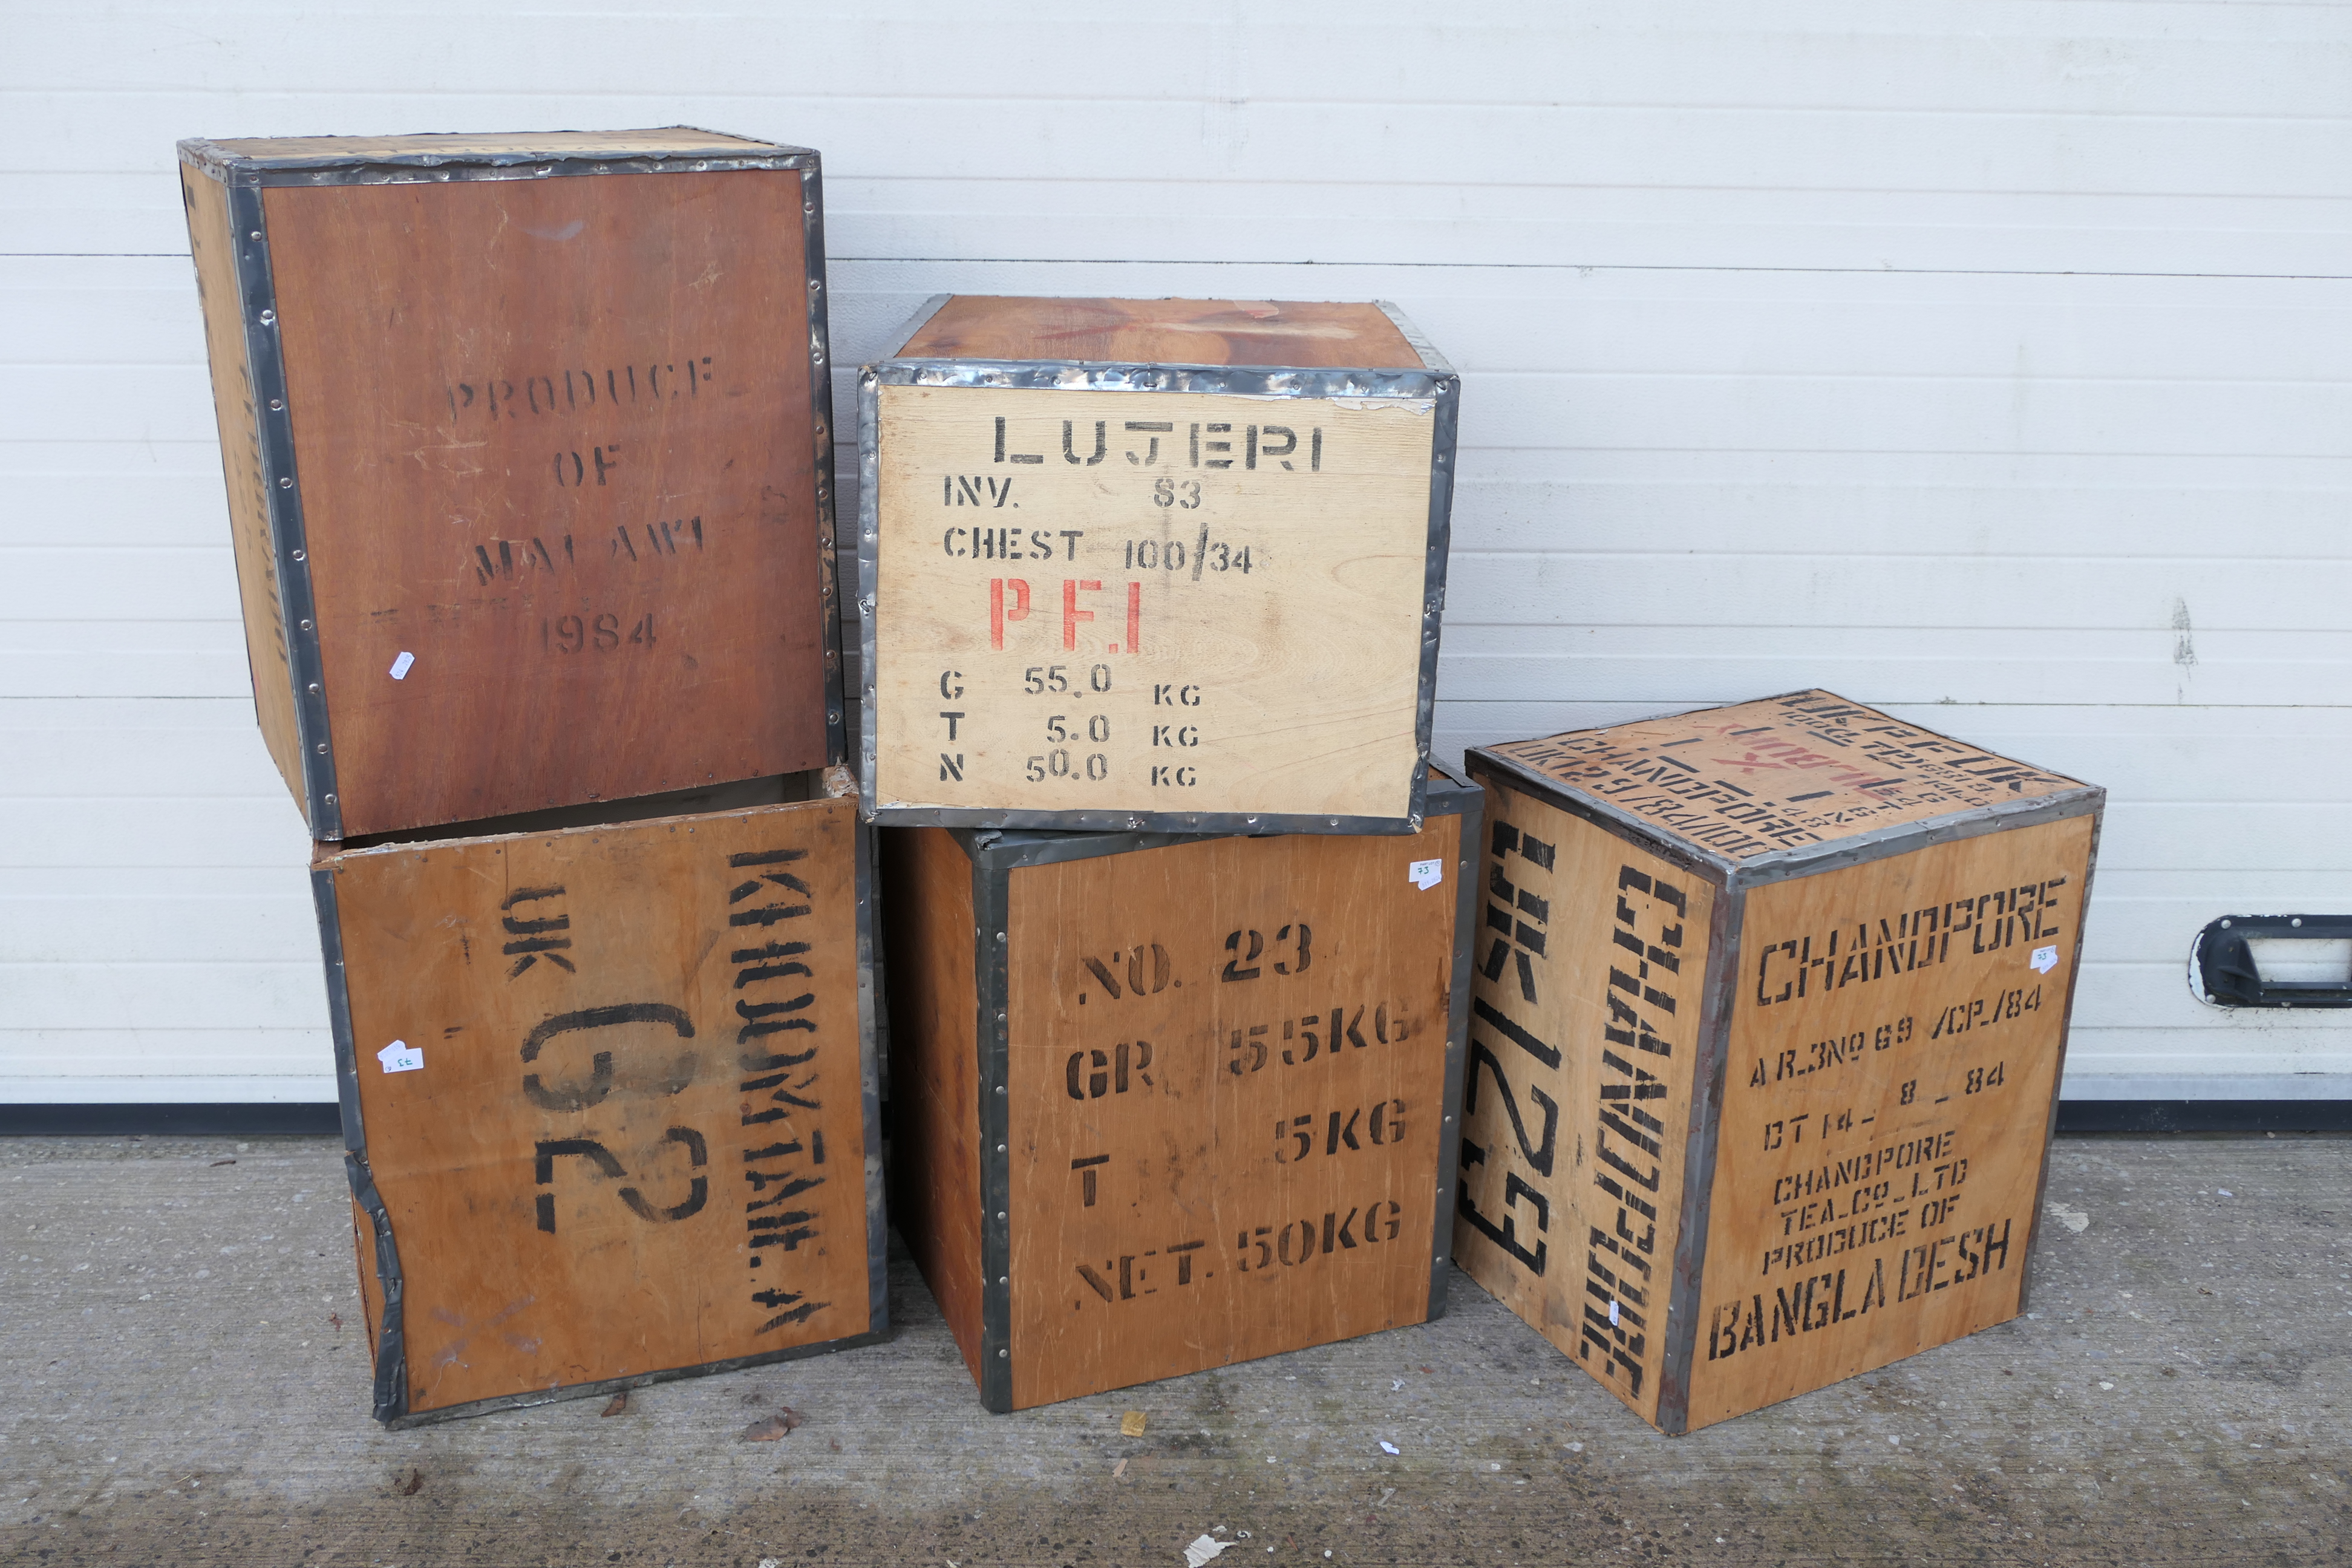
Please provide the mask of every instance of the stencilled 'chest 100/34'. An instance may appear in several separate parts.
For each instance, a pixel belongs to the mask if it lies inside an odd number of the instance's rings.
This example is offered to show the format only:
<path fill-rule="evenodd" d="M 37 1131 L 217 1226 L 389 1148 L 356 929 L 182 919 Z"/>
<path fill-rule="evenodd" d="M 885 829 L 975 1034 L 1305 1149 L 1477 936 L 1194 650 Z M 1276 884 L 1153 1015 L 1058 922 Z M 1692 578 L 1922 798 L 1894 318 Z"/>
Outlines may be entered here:
<path fill-rule="evenodd" d="M 831 414 L 817 154 L 677 127 L 665 131 L 182 142 L 182 182 L 204 311 L 257 716 L 267 742 L 317 839 L 335 840 L 816 768 L 842 759 L 839 662 L 832 570 Z"/>
<path fill-rule="evenodd" d="M 883 835 L 890 947 L 894 1214 L 992 1410 L 1024 1408 L 1425 1321 L 1442 1313 L 1472 891 L 1479 792 L 1442 774 L 1430 780 L 1423 826 L 1412 836 L 1194 837 L 892 828 Z"/>
<path fill-rule="evenodd" d="M 931 303 L 904 347 L 861 377 L 861 605 L 866 631 L 866 807 L 894 825 L 1399 833 L 1416 825 L 1428 746 L 1448 530 L 1457 379 L 1392 310 L 1375 305 L 959 297 Z"/>
<path fill-rule="evenodd" d="M 1670 1435 L 1701 1427 L 1949 1341 L 2021 1312 L 2058 1088 L 2104 791 L 1996 755 L 1817 690 L 1471 752 L 1469 769 L 1489 792 L 1478 958 L 1465 1094 L 1455 1256 L 1462 1267 L 1643 1416 Z"/>
<path fill-rule="evenodd" d="M 866 839 L 845 773 L 833 798 L 320 852 L 312 872 L 325 944 L 379 1420 L 394 1425 L 568 1397 L 866 1342 L 886 1326 Z M 778 801 L 787 779 L 722 788 L 726 798 Z"/>

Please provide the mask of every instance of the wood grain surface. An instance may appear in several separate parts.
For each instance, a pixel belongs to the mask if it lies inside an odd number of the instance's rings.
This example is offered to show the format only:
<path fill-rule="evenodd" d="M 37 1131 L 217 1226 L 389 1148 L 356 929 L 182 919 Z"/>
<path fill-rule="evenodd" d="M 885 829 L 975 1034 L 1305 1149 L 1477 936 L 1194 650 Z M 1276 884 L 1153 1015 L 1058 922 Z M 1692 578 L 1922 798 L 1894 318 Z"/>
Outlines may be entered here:
<path fill-rule="evenodd" d="M 981 1204 L 978 1100 L 978 1010 L 971 861 L 961 847 L 942 828 L 883 830 L 883 903 L 892 1060 L 891 1218 L 917 1258 L 974 1379 L 979 1379 L 982 1339 Z"/>
<path fill-rule="evenodd" d="M 1646 1421 L 1658 1422 L 1687 1157 L 1703 1113 L 1695 1089 L 1702 1036 L 1701 989 L 1717 889 L 1705 879 L 1482 769 L 1474 775 L 1487 790 L 1488 826 L 1480 872 L 1487 890 L 1475 974 L 1454 1253 L 1457 1264 Z"/>
<path fill-rule="evenodd" d="M 870 1320 L 855 893 L 854 802 L 839 798 L 610 827 L 322 853 L 340 917 L 367 1157 L 399 1244 L 411 1411 L 813 1345 L 867 1331 Z M 397 1042 L 422 1054 L 420 1068 L 391 1071 L 378 1054 Z"/>
<path fill-rule="evenodd" d="M 1313 368 L 1423 369 L 1423 359 L 1383 311 L 1370 303 L 1019 297 L 957 295 L 926 321 L 896 357 L 914 359 L 1040 360 Z"/>
<path fill-rule="evenodd" d="M 2078 816 L 1938 846 L 1758 889 L 1748 893 L 1700 1294 L 1687 1426 L 1693 1429 L 1886 1363 L 2011 1318 L 2019 1310 L 2081 941 L 2094 818 Z"/>
<path fill-rule="evenodd" d="M 604 132 L 556 132 L 506 133 L 428 133 L 380 136 L 341 136 L 231 139 L 210 144 L 236 156 L 262 163 L 330 158 L 357 163 L 383 158 L 436 155 L 452 158 L 483 158 L 504 155 L 572 158 L 595 155 L 709 154 L 751 155 L 774 150 L 772 144 L 683 126 L 656 129 Z"/>
<path fill-rule="evenodd" d="M 1737 860 L 1982 806 L 2079 788 L 2081 784 L 1815 689 L 1745 703 L 1495 746 L 1494 752 L 1653 823 L 1661 834 Z"/>
<path fill-rule="evenodd" d="M 1434 416 L 1427 399 L 1274 399 L 1191 394 L 884 386 L 879 389 L 879 574 L 875 614 L 877 804 L 983 809 L 1285 813 L 1403 818 L 1414 770 Z"/>
<path fill-rule="evenodd" d="M 753 171 L 417 184 L 270 188 L 265 195 L 344 830 L 351 836 L 823 765 L 826 719 L 800 175 Z"/>
<path fill-rule="evenodd" d="M 179 170 L 203 316 L 256 718 L 274 764 L 306 816 L 309 810 L 272 529 L 270 524 L 251 365 L 246 341 L 235 236 L 231 232 L 226 187 L 184 163 Z"/>
<path fill-rule="evenodd" d="M 1013 870 L 1008 920 L 1013 1403 L 1022 1408 L 1368 1333 L 1428 1317 L 1437 1163 L 1453 1150 L 1441 1126 L 1461 817 L 1444 815 L 1411 837 L 1223 837 Z M 1439 861 L 1444 880 L 1418 887 L 1408 869 L 1427 858 Z"/>

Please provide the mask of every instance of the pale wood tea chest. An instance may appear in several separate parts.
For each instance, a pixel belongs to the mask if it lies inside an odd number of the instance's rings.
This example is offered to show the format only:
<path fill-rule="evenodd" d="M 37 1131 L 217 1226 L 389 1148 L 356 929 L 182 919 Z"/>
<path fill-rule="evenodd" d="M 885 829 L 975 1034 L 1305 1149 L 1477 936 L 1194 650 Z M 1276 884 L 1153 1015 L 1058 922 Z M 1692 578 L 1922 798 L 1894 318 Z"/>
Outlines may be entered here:
<path fill-rule="evenodd" d="M 845 770 L 834 770 L 835 794 L 798 800 L 815 775 L 725 785 L 699 799 L 665 798 L 593 825 L 482 824 L 438 837 L 320 849 L 312 869 L 326 960 L 367 1325 L 375 1357 L 374 1415 L 391 1426 L 599 1393 L 864 1343 L 885 1330 L 884 1225 L 871 968 L 871 858 Z"/>
<path fill-rule="evenodd" d="M 2105 793 L 1816 690 L 1470 752 L 1468 770 L 1489 791 L 1482 912 L 1465 1094 L 1455 1256 L 1461 1266 L 1645 1419 L 1671 1435 L 1696 1429 L 2008 1320 L 2022 1310 Z"/>
<path fill-rule="evenodd" d="M 1442 774 L 1429 782 L 1423 827 L 1411 836 L 1209 837 L 915 828 L 883 833 L 891 1052 L 893 1211 L 991 1410 L 1014 1410 L 1355 1336 L 1442 1315 L 1454 1160 L 1479 792 Z"/>
<path fill-rule="evenodd" d="M 1368 833 L 1410 831 L 1421 813 L 1446 562 L 1458 378 L 1401 316 L 1384 304 L 956 297 L 931 300 L 895 353 L 862 374 L 860 575 L 865 804 L 872 818 L 895 825 Z"/>
<path fill-rule="evenodd" d="M 267 743 L 317 838 L 330 840 L 814 768 L 841 759 L 842 731 L 831 545 L 831 431 L 818 160 L 815 153 L 683 128 L 651 131 L 181 142 L 181 175 L 207 336 L 257 711 Z"/>

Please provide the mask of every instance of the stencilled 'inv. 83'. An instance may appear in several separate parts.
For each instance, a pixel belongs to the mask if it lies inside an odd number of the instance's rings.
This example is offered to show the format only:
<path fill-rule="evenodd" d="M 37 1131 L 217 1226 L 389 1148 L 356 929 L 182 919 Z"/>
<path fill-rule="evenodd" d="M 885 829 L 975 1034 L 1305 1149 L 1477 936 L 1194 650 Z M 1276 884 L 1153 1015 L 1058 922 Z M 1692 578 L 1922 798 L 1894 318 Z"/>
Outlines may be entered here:
<path fill-rule="evenodd" d="M 1076 379 L 962 384 L 910 365 L 923 358 L 919 332 L 900 361 L 869 374 L 864 393 L 870 463 L 867 623 L 873 638 L 873 804 L 879 819 L 1001 826 L 1239 826 L 1399 830 L 1410 820 L 1424 745 L 1425 655 L 1433 651 L 1433 527 L 1442 526 L 1443 397 L 1426 370 L 1339 397 L 1298 387 L 1286 395 Z"/>
<path fill-rule="evenodd" d="M 1472 752 L 1471 769 L 1490 789 L 1486 963 L 1477 971 L 1456 1247 L 1461 1264 L 1648 1420 L 1683 1432 L 1874 1367 L 2020 1311 L 2081 937 L 2101 792 L 1815 691 Z M 1731 839 L 1708 821 L 1670 822 L 1623 781 L 1679 774 L 1747 811 L 1768 797 L 1791 830 Z"/>
<path fill-rule="evenodd" d="M 879 1325 L 869 1264 L 879 1221 L 866 1184 L 877 1141 L 866 1098 L 867 1047 L 860 996 L 856 804 L 844 796 L 546 833 L 401 844 L 327 856 L 317 869 L 324 923 L 341 951 L 339 1024 L 361 1132 L 353 1180 L 375 1252 L 362 1279 L 379 1348 L 378 1415 L 394 1422 L 490 1401 L 774 1356 L 863 1336 Z"/>

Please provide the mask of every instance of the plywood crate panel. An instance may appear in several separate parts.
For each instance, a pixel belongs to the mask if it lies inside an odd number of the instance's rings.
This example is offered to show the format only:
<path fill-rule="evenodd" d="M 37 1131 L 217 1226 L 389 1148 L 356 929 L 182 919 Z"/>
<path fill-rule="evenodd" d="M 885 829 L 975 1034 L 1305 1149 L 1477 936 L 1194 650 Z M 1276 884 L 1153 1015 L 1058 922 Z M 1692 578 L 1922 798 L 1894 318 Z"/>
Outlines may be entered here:
<path fill-rule="evenodd" d="M 331 840 L 815 768 L 841 758 L 842 729 L 832 565 L 831 429 L 817 154 L 804 150 L 678 129 L 602 133 L 183 142 L 181 176 L 206 329 L 257 716 L 270 751 L 318 838 Z"/>
<path fill-rule="evenodd" d="M 1023 1408 L 1429 1320 L 1442 1314 L 1472 902 L 1479 792 L 1441 773 L 1429 784 L 1423 825 L 1414 835 L 1227 837 L 905 828 L 883 833 L 893 1073 L 892 1183 L 898 1220 L 991 1410 Z"/>
<path fill-rule="evenodd" d="M 570 1397 L 866 1342 L 886 1328 L 881 1174 L 872 996 L 870 858 L 845 771 L 833 795 L 793 802 L 782 780 L 737 785 L 710 801 L 658 802 L 633 819 L 321 849 L 314 863 L 380 1420 L 397 1426 L 478 1409 Z"/>
<path fill-rule="evenodd" d="M 2022 1310 L 2104 793 L 1816 690 L 1470 752 L 1469 771 L 1489 792 L 1482 923 L 1466 1070 L 1454 1257 L 1465 1269 L 1662 1431 L 1681 1434 L 2006 1321 Z"/>
<path fill-rule="evenodd" d="M 861 588 L 866 807 L 876 819 L 898 825 L 1367 833 L 1410 831 L 1421 812 L 1445 573 L 1458 379 L 1391 308 L 1369 304 L 958 297 L 930 302 L 898 351 L 861 375 Z"/>

